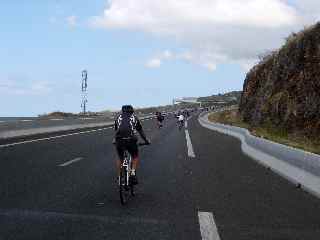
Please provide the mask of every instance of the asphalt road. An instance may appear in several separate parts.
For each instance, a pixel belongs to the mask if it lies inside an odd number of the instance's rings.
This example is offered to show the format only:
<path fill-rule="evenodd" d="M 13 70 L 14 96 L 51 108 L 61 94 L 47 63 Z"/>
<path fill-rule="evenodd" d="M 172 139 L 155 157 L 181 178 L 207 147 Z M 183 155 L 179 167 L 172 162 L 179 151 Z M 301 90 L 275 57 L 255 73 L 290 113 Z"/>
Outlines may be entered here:
<path fill-rule="evenodd" d="M 142 123 L 153 145 L 141 148 L 141 159 L 138 171 L 139 183 L 136 196 L 124 207 L 120 205 L 115 176 L 115 163 L 116 153 L 112 144 L 113 130 L 107 129 L 88 133 L 0 148 L 0 240 L 19 239 L 91 239 L 201 239 L 198 211 L 212 213 L 221 239 L 300 239 L 320 239 L 320 200 L 294 186 L 285 180 L 259 165 L 241 152 L 239 140 L 202 128 L 194 117 L 187 123 L 195 157 L 189 157 L 185 131 L 179 131 L 173 119 L 168 120 L 162 130 L 157 129 L 154 120 L 147 120 Z M 62 167 L 61 164 L 74 160 L 70 165 Z"/>

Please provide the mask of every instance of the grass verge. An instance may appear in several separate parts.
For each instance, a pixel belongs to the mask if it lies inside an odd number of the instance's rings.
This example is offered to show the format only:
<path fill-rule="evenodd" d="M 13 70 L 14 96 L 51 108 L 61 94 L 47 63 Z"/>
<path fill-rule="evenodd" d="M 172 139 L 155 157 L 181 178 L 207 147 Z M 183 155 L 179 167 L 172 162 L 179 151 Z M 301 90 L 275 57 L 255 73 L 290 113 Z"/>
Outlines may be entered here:
<path fill-rule="evenodd" d="M 289 134 L 286 130 L 274 127 L 275 126 L 265 124 L 264 126 L 258 127 L 253 127 L 243 121 L 238 111 L 239 110 L 229 110 L 221 112 L 213 113 L 209 115 L 209 120 L 212 122 L 220 123 L 239 127 L 248 129 L 252 135 L 270 140 L 279 143 L 289 146 L 305 150 L 306 151 L 318 154 L 320 154 L 320 139 L 311 139 L 299 134 Z"/>

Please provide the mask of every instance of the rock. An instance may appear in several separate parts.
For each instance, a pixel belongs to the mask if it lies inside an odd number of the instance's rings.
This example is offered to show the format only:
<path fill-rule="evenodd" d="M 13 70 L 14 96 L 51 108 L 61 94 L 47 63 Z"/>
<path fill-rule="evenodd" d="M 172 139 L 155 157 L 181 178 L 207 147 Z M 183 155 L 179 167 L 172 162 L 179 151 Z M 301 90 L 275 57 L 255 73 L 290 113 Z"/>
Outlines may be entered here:
<path fill-rule="evenodd" d="M 253 126 L 259 126 L 265 124 L 272 124 L 273 126 L 286 129 L 290 133 L 301 132 L 309 137 L 318 137 L 320 133 L 320 23 L 311 27 L 289 37 L 285 45 L 278 51 L 274 52 L 266 57 L 247 74 L 244 84 L 239 109 L 244 121 Z"/>

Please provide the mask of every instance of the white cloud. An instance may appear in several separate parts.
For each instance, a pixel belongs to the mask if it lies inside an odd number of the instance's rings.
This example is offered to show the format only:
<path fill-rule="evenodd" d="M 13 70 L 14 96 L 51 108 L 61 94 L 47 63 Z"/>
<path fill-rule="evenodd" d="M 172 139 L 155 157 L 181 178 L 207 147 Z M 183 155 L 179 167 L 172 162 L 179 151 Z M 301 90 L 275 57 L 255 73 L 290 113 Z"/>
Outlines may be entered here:
<path fill-rule="evenodd" d="M 49 82 L 45 81 L 21 81 L 14 79 L 4 78 L 6 79 L 1 79 L 0 88 L 0 93 L 4 94 L 15 95 L 45 95 L 51 92 L 52 92 L 52 87 L 51 87 Z"/>
<path fill-rule="evenodd" d="M 175 57 L 171 51 L 167 50 L 166 50 L 161 53 L 147 61 L 147 63 L 145 65 L 146 67 L 151 68 L 158 68 L 162 65 L 163 61 L 168 61 L 174 59 Z"/>
<path fill-rule="evenodd" d="M 71 15 L 73 16 L 68 16 L 66 19 L 68 25 L 72 27 L 76 26 L 77 24 L 77 16 Z"/>
<path fill-rule="evenodd" d="M 162 63 L 161 59 L 157 58 L 152 58 L 154 59 L 150 59 L 145 65 L 146 67 L 151 68 L 158 68 L 160 67 Z"/>
<path fill-rule="evenodd" d="M 246 68 L 256 61 L 258 55 L 266 51 L 280 47 L 285 37 L 293 31 L 297 31 L 307 24 L 313 23 L 318 18 L 320 10 L 320 4 L 318 0 L 242 0 L 125 0 L 109 0 L 103 15 L 91 18 L 91 25 L 95 27 L 136 30 L 147 32 L 159 37 L 171 38 L 179 43 L 187 51 L 174 58 L 189 61 L 206 67 L 210 70 L 214 70 L 217 64 L 226 62 L 239 64 Z M 167 59 L 163 56 L 158 57 L 158 61 L 150 61 L 151 65 L 159 67 L 163 60 L 172 59 L 172 53 L 168 53 Z"/>
<path fill-rule="evenodd" d="M 189 63 L 193 63 L 201 66 L 206 68 L 210 71 L 215 71 L 217 67 L 217 63 L 221 57 L 221 56 L 216 55 L 216 56 L 209 53 L 205 54 L 199 54 L 195 52 L 183 51 L 185 52 L 175 53 L 174 52 L 167 50 L 166 50 L 161 53 L 155 56 L 151 59 L 147 61 L 146 66 L 150 68 L 160 67 L 164 62 L 181 60 Z"/>
<path fill-rule="evenodd" d="M 293 4 L 302 17 L 305 23 L 309 23 L 313 21 L 319 21 L 320 19 L 320 13 L 319 15 L 320 9 L 320 1 L 316 0 L 291 0 L 292 4 Z"/>
<path fill-rule="evenodd" d="M 120 28 L 118 27 L 140 29 L 153 32 L 161 31 L 170 33 L 171 32 L 176 33 L 176 29 L 183 25 L 184 29 L 190 24 L 203 25 L 228 24 L 239 26 L 276 27 L 283 25 L 289 25 L 296 20 L 297 17 L 294 9 L 283 2 L 279 0 L 183 0 L 155 0 L 151 1 L 143 0 L 109 0 L 109 6 L 104 12 L 104 16 L 94 18 L 93 22 L 98 26 L 113 27 Z"/>

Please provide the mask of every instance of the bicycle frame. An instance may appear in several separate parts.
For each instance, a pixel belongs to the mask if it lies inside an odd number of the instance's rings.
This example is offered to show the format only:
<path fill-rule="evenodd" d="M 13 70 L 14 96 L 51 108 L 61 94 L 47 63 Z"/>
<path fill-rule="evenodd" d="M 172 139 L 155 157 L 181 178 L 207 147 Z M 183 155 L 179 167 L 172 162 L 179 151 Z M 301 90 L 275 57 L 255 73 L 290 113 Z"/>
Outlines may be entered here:
<path fill-rule="evenodd" d="M 177 122 L 179 130 L 181 130 L 182 129 L 184 125 L 184 121 L 178 121 L 178 124 Z"/>
<path fill-rule="evenodd" d="M 134 196 L 134 187 L 130 182 L 131 166 L 132 162 L 132 158 L 128 151 L 125 151 L 124 154 L 124 159 L 121 165 L 120 181 L 119 186 L 120 200 L 122 205 L 126 204 L 127 201 L 129 197 L 129 194 L 131 194 L 131 196 Z"/>
<path fill-rule="evenodd" d="M 122 167 L 126 169 L 126 186 L 129 186 L 129 179 L 131 171 L 132 161 L 132 160 L 131 156 L 129 152 L 125 151 L 124 156 L 125 154 L 124 159 L 122 165 Z"/>

